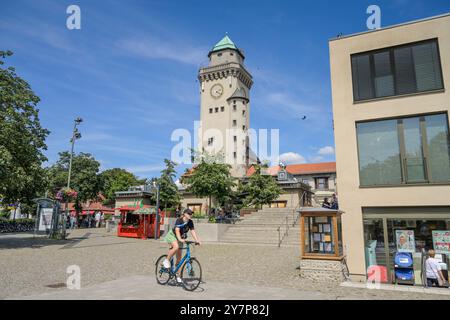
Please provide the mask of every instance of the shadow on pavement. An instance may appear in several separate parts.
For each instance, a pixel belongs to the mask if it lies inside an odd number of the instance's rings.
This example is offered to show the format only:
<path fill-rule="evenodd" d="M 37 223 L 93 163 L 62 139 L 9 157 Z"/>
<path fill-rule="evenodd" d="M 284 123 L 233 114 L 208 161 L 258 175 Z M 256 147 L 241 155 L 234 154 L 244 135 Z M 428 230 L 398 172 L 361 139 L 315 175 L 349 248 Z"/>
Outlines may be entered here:
<path fill-rule="evenodd" d="M 0 236 L 0 250 L 26 248 L 37 249 L 48 246 L 64 246 L 61 248 L 70 248 L 74 246 L 84 240 L 89 238 L 91 234 L 87 233 L 80 237 L 70 238 L 63 240 L 50 239 L 43 235 L 38 235 L 33 238 L 33 234 L 27 233 L 16 234 L 6 234 Z"/>
<path fill-rule="evenodd" d="M 0 250 L 14 249 L 27 248 L 37 249 L 48 246 L 58 246 L 65 245 L 72 242 L 74 240 L 59 240 L 49 239 L 45 237 L 35 237 L 37 238 L 29 237 L 25 238 L 19 237 L 14 237 L 2 236 L 0 239 Z"/>

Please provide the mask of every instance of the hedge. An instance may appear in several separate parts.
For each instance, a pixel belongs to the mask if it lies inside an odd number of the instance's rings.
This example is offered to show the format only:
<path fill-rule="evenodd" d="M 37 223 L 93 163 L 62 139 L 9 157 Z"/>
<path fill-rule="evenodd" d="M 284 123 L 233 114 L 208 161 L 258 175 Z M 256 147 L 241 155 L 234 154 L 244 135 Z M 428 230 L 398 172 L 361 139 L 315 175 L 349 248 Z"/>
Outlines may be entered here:
<path fill-rule="evenodd" d="M 0 219 L 0 233 L 17 232 L 25 232 L 34 230 L 35 222 L 33 219 L 22 219 L 10 220 Z"/>

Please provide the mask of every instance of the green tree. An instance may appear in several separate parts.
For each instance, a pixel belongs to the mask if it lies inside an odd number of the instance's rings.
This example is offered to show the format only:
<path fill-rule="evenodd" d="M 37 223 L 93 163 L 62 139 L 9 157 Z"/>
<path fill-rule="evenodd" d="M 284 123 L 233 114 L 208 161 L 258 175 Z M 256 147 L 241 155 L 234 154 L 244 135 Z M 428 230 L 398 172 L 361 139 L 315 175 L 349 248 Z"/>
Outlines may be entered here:
<path fill-rule="evenodd" d="M 115 168 L 103 171 L 100 175 L 101 191 L 105 198 L 104 204 L 110 205 L 115 202 L 115 192 L 120 191 L 126 191 L 130 186 L 145 184 L 145 179 L 143 180 L 138 179 L 135 175 L 129 172 L 124 169 L 118 168 Z"/>
<path fill-rule="evenodd" d="M 283 190 L 278 186 L 278 185 L 274 177 L 270 175 L 266 175 L 261 172 L 268 165 L 260 165 L 254 164 L 255 171 L 249 178 L 247 183 L 242 185 L 241 192 L 245 195 L 244 202 L 243 200 L 245 206 L 254 206 L 258 208 L 262 208 L 262 205 L 267 204 L 277 199 Z"/>
<path fill-rule="evenodd" d="M 184 177 L 184 181 L 188 186 L 187 191 L 191 192 L 198 197 L 209 197 L 209 209 L 211 207 L 213 197 L 218 203 L 222 203 L 232 195 L 232 191 L 235 186 L 235 179 L 230 174 L 230 170 L 231 166 L 227 164 L 210 161 L 204 161 L 202 160 L 192 171 Z"/>
<path fill-rule="evenodd" d="M 100 164 L 90 153 L 79 153 L 78 155 L 74 154 L 73 158 L 72 167 L 71 180 L 70 187 L 78 192 L 76 200 L 76 208 L 78 212 L 81 208 L 81 203 L 82 203 L 88 200 L 96 199 L 101 189 L 101 179 L 99 173 Z M 59 152 L 59 160 L 47 170 L 47 174 L 49 181 L 49 188 L 50 194 L 55 195 L 58 190 L 67 186 L 68 175 L 70 159 L 70 151 Z"/>
<path fill-rule="evenodd" d="M 50 132 L 40 126 L 39 111 L 36 107 L 40 100 L 34 93 L 28 83 L 17 75 L 13 67 L 4 68 L 4 59 L 13 53 L 9 51 L 0 51 L 0 192 L 3 204 L 19 202 L 31 204 L 33 198 L 42 193 L 45 188 L 46 181 L 42 163 L 47 160 L 42 151 L 47 149 L 45 140 Z"/>
<path fill-rule="evenodd" d="M 166 168 L 161 171 L 161 176 L 157 180 L 158 185 L 159 183 L 160 189 L 159 196 L 161 207 L 165 208 L 172 208 L 180 204 L 181 196 L 177 186 L 174 181 L 176 175 L 175 166 L 178 164 L 168 159 L 164 159 L 165 164 Z"/>

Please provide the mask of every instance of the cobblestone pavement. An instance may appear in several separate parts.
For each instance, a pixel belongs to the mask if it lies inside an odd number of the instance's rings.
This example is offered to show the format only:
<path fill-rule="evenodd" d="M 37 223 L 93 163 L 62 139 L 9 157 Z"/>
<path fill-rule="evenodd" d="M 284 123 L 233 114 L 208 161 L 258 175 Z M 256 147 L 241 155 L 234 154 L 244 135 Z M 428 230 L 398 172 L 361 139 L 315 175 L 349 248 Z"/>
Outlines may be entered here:
<path fill-rule="evenodd" d="M 13 298 L 42 294 L 49 294 L 68 290 L 60 287 L 66 283 L 67 275 L 66 270 L 69 265 L 78 265 L 81 269 L 81 287 L 87 288 L 116 280 L 141 276 L 153 276 L 156 259 L 167 252 L 167 245 L 161 241 L 120 238 L 102 229 L 84 229 L 72 231 L 67 241 L 59 241 L 42 238 L 33 239 L 33 235 L 0 235 L 0 299 Z M 317 298 L 324 299 L 450 299 L 450 295 L 443 295 L 381 290 L 370 290 L 363 288 L 344 287 L 331 284 L 316 283 L 299 278 L 298 247 L 280 248 L 275 247 L 219 244 L 206 244 L 194 248 L 192 254 L 201 261 L 203 272 L 203 278 L 207 284 L 242 285 L 243 289 L 256 287 L 272 288 L 275 293 L 277 288 L 299 289 L 297 298 L 295 290 L 286 290 L 297 299 Z M 273 299 L 281 298 L 278 294 L 274 294 Z"/>

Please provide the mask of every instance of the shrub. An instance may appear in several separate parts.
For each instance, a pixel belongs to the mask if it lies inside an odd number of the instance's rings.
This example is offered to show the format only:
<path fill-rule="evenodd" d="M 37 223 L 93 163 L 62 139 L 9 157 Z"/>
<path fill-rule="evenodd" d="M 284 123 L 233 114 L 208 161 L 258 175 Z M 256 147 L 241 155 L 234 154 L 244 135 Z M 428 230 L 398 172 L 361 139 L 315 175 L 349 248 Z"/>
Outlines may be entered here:
<path fill-rule="evenodd" d="M 206 217 L 207 216 L 199 212 L 195 212 L 192 216 L 192 218 L 197 219 L 202 219 Z"/>
<path fill-rule="evenodd" d="M 34 230 L 35 222 L 33 219 L 22 219 L 10 220 L 0 219 L 0 233 L 15 232 L 25 232 Z"/>

